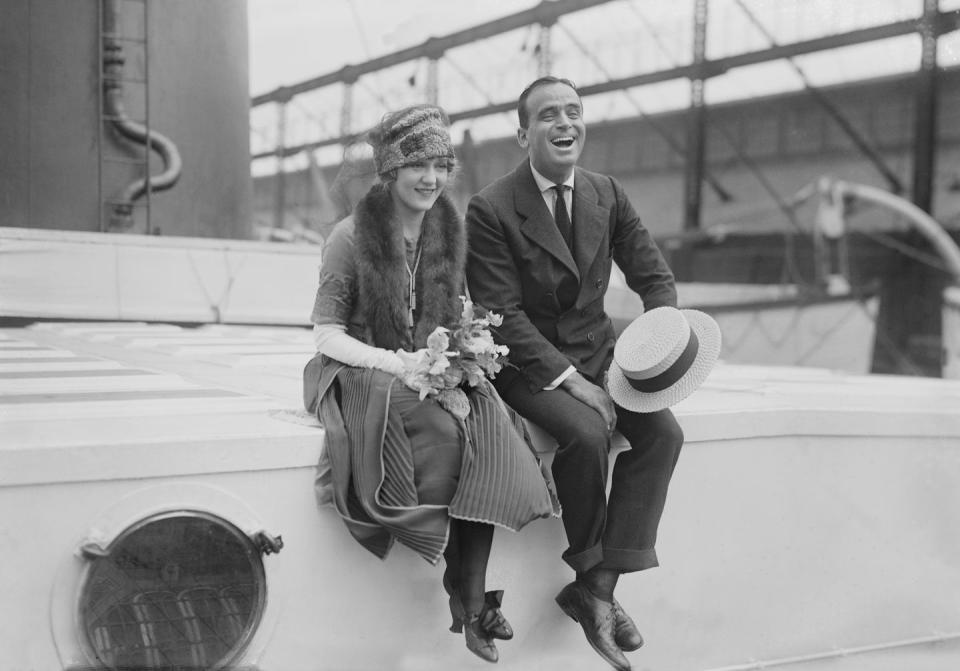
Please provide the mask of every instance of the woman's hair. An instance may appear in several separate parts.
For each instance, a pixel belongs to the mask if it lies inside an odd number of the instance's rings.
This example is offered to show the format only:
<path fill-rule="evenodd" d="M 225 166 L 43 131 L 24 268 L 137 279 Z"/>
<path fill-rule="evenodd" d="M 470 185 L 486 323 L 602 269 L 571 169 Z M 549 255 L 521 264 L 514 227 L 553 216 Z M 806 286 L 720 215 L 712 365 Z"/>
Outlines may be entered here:
<path fill-rule="evenodd" d="M 375 169 L 382 181 L 391 181 L 396 178 L 396 170 L 401 167 L 431 158 L 448 158 L 451 162 L 455 160 L 455 154 L 448 128 L 449 120 L 445 112 L 437 106 L 421 104 L 408 107 L 386 114 L 376 126 L 367 133 L 367 141 L 373 148 Z"/>

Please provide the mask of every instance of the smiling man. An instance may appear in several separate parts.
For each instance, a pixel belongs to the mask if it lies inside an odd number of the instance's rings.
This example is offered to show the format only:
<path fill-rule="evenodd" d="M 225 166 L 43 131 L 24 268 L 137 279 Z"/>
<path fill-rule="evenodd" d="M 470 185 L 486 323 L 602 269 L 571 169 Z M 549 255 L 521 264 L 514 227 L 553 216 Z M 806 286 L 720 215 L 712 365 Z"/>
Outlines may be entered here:
<path fill-rule="evenodd" d="M 668 486 L 684 438 L 670 409 L 641 414 L 616 406 L 602 384 L 613 355 L 616 334 L 603 306 L 613 260 L 625 274 L 628 286 L 642 298 L 646 310 L 677 304 L 673 274 L 616 179 L 577 167 L 586 138 L 582 101 L 572 81 L 546 76 L 528 85 L 518 99 L 518 139 L 529 159 L 470 199 L 467 215 L 469 242 L 467 277 L 473 300 L 505 317 L 496 337 L 510 348 L 510 363 L 494 381 L 505 401 L 556 439 L 558 445 L 551 468 L 563 510 L 563 521 L 569 547 L 562 556 L 577 578 L 562 589 L 555 600 L 565 613 L 581 624 L 590 645 L 616 669 L 631 668 L 623 652 L 635 650 L 644 643 L 635 625 L 613 596 L 619 575 L 658 566 L 655 543 Z M 609 451 L 614 427 L 626 437 L 632 448 L 617 455 L 608 498 L 606 491 Z"/>

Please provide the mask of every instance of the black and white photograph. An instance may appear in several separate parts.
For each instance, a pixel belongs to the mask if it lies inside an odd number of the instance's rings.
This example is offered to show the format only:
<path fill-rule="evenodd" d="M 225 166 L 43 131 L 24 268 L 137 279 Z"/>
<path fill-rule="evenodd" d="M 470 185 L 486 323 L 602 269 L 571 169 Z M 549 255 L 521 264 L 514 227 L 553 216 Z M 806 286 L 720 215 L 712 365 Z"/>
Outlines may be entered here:
<path fill-rule="evenodd" d="M 0 0 L 0 654 L 0 671 L 955 671 L 960 668 L 960 0 Z"/>

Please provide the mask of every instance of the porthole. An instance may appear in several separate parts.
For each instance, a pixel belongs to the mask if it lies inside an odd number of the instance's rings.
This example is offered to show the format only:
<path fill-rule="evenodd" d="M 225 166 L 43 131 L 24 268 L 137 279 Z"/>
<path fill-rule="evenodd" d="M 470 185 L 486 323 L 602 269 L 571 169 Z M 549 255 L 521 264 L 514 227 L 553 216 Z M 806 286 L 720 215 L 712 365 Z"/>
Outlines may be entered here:
<path fill-rule="evenodd" d="M 100 669 L 221 669 L 238 659 L 258 628 L 266 602 L 266 578 L 261 554 L 279 550 L 283 543 L 262 533 L 252 539 L 223 518 L 196 511 L 175 511 L 149 517 L 127 528 L 106 548 L 87 545 L 81 551 L 90 564 L 81 587 L 78 613 L 81 633 L 93 662 Z"/>

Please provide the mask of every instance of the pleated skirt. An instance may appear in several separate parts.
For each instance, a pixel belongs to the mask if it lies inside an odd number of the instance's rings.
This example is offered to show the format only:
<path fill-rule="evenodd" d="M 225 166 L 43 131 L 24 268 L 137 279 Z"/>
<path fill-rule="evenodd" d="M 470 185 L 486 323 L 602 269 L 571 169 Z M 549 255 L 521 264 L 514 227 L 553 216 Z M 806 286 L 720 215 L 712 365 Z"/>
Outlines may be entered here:
<path fill-rule="evenodd" d="M 327 430 L 328 449 L 340 452 L 331 462 L 334 469 L 350 468 L 346 513 L 355 520 L 374 525 L 434 564 L 440 559 L 448 538 L 450 518 L 482 522 L 517 531 L 534 519 L 560 515 L 560 508 L 548 473 L 526 440 L 521 419 L 505 406 L 490 383 L 469 390 L 470 412 L 461 422 L 431 398 L 423 399 L 397 379 L 378 371 L 344 367 L 337 374 L 336 412 L 330 412 L 331 394 L 327 394 L 321 404 L 321 418 Z M 386 557 L 390 543 L 381 541 L 367 549 Z M 330 431 L 329 422 L 338 420 L 342 422 L 342 431 Z M 338 436 L 349 445 L 331 445 L 329 440 Z M 368 531 L 356 540 L 374 537 Z M 343 472 L 334 476 L 344 482 Z"/>

